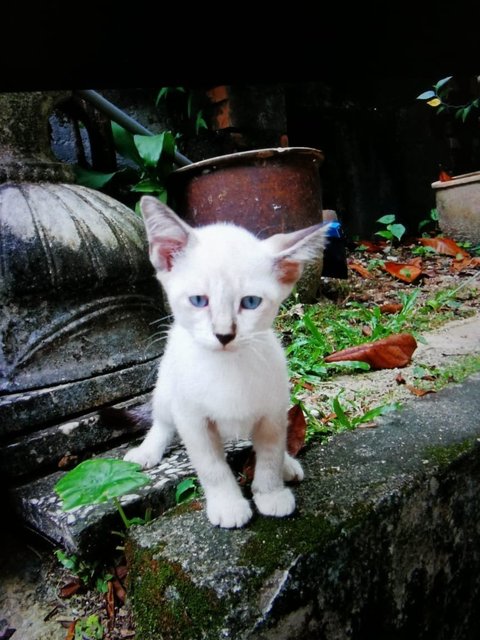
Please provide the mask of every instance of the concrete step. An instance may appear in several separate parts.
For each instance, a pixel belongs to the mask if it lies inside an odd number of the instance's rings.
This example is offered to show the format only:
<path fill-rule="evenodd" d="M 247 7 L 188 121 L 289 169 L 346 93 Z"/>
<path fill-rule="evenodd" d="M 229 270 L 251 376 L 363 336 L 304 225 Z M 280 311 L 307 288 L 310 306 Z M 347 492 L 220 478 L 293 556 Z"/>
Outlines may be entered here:
<path fill-rule="evenodd" d="M 56 470 L 23 482 L 21 476 L 10 490 L 13 508 L 25 524 L 68 551 L 86 557 L 97 557 L 104 552 L 112 551 L 119 538 L 112 536 L 112 531 L 125 529 L 115 507 L 111 504 L 81 507 L 66 513 L 61 509 L 61 502 L 53 488 L 65 471 Z M 175 505 L 175 493 L 178 483 L 184 478 L 195 475 L 183 446 L 177 440 L 168 450 L 160 465 L 146 472 L 152 482 L 134 492 L 119 499 L 128 517 L 144 517 L 148 509 L 155 518 Z M 76 450 L 68 446 L 68 439 L 72 432 L 82 431 L 82 443 L 75 439 L 81 451 L 97 449 L 106 442 L 123 439 L 122 443 L 96 454 L 97 456 L 122 459 L 128 449 L 140 443 L 145 429 L 139 426 L 130 429 L 122 424 L 115 430 L 115 424 L 108 425 L 102 412 L 93 412 L 86 416 L 49 429 L 39 436 L 38 452 L 47 451 L 51 437 L 61 440 L 54 447 L 63 447 L 62 451 L 67 452 Z M 227 456 L 231 463 L 238 466 L 252 446 L 249 441 L 239 441 L 226 447 Z M 148 395 L 133 400 L 112 405 L 114 409 L 141 407 Z M 24 448 L 19 445 L 10 468 L 16 470 Z M 105 440 L 104 432 L 109 434 L 109 440 Z"/>
<path fill-rule="evenodd" d="M 145 640 L 183 638 L 215 640 L 234 638 L 245 640 L 336 640 L 347 637 L 356 640 L 423 638 L 431 640 L 476 639 L 480 622 L 480 445 L 480 374 L 462 383 L 408 403 L 403 410 L 379 419 L 378 427 L 342 433 L 323 446 L 312 445 L 300 456 L 307 478 L 295 488 L 298 510 L 292 517 L 280 519 L 257 516 L 242 530 L 227 530 L 211 527 L 204 510 L 179 508 L 151 523 L 131 529 L 126 549 L 129 566 L 129 599 L 135 615 L 138 638 Z"/>

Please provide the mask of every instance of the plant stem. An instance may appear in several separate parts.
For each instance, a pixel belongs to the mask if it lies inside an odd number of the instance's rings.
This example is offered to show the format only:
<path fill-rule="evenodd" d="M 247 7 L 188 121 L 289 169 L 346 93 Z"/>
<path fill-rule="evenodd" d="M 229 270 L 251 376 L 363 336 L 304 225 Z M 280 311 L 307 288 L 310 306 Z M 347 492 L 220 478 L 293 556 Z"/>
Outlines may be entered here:
<path fill-rule="evenodd" d="M 114 497 L 113 499 L 114 503 L 118 510 L 126 529 L 130 529 L 130 522 L 124 511 L 118 498 Z"/>

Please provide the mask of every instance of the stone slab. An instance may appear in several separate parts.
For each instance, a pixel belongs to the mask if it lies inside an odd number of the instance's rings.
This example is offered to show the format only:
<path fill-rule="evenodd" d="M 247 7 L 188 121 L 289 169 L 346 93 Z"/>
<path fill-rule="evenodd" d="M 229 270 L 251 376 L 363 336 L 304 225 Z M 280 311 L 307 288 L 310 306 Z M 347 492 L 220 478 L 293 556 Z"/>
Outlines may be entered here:
<path fill-rule="evenodd" d="M 136 616 L 137 632 L 141 640 L 191 638 L 251 640 L 348 639 L 361 640 L 417 638 L 436 640 L 469 640 L 477 637 L 480 620 L 480 499 L 480 374 L 462 383 L 409 403 L 403 410 L 381 418 L 377 429 L 360 429 L 338 435 L 324 446 L 313 445 L 301 455 L 307 479 L 296 488 L 298 510 L 294 516 L 280 520 L 257 515 L 245 529 L 231 531 L 211 527 L 203 510 L 179 508 L 145 526 L 135 527 L 127 544 L 130 602 Z"/>
<path fill-rule="evenodd" d="M 54 486 L 65 472 L 57 471 L 43 477 L 11 489 L 11 501 L 15 510 L 26 525 L 65 549 L 70 553 L 75 553 L 84 557 L 98 557 L 104 552 L 111 551 L 119 541 L 111 532 L 124 529 L 116 508 L 111 504 L 105 504 L 83 507 L 67 512 L 62 511 L 60 500 L 54 490 Z M 147 509 L 151 509 L 154 518 L 175 505 L 175 493 L 178 483 L 184 478 L 195 475 L 183 446 L 177 441 L 168 450 L 160 465 L 145 472 L 152 481 L 135 492 L 121 497 L 120 501 L 128 517 L 144 517 Z M 252 447 L 249 441 L 239 441 L 226 447 L 227 457 L 235 459 L 245 454 Z M 139 443 L 142 439 L 121 444 L 114 448 L 99 454 L 99 457 L 123 458 L 128 448 Z"/>

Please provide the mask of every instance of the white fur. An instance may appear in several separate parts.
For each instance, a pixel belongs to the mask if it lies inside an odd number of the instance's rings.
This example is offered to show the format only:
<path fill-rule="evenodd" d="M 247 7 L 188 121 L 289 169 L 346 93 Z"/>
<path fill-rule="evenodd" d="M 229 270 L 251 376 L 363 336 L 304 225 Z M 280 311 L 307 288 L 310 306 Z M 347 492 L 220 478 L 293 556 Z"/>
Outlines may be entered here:
<path fill-rule="evenodd" d="M 219 224 L 193 229 L 154 198 L 146 196 L 140 201 L 150 243 L 150 257 L 165 290 L 175 319 L 170 330 L 153 397 L 153 425 L 142 444 L 128 452 L 124 459 L 139 462 L 145 469 L 158 464 L 175 430 L 179 432 L 205 491 L 208 516 L 212 524 L 224 527 L 242 527 L 251 517 L 252 511 L 226 462 L 223 446 L 225 440 L 252 437 L 257 459 L 252 491 L 257 508 L 262 514 L 282 517 L 294 512 L 295 502 L 293 494 L 282 481 L 304 478 L 300 464 L 286 453 L 287 412 L 289 407 L 289 384 L 284 353 L 271 327 L 280 304 L 290 292 L 294 282 L 280 283 L 282 260 L 297 261 L 301 265 L 323 246 L 324 228 L 315 227 L 307 231 L 280 235 L 261 241 L 244 229 L 233 225 Z M 257 309 L 242 309 L 240 302 L 243 296 L 259 296 L 263 300 Z M 188 297 L 195 295 L 208 296 L 208 306 L 200 308 L 193 306 Z M 215 334 L 236 336 L 224 346 Z"/>

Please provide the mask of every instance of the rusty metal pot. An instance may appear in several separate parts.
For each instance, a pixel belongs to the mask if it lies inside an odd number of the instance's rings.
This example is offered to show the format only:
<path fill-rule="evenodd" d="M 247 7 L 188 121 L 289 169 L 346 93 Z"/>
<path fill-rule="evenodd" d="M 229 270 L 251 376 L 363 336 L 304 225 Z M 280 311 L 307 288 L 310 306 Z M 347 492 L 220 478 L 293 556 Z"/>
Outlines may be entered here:
<path fill-rule="evenodd" d="M 255 150 L 226 155 L 197 162 L 181 168 L 170 175 L 170 192 L 173 197 L 175 210 L 192 225 L 198 226 L 220 221 L 230 221 L 245 227 L 262 238 L 275 233 L 293 231 L 322 221 L 322 197 L 319 170 L 324 158 L 323 153 L 316 149 L 304 147 L 292 147 Z"/>

